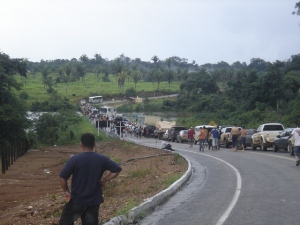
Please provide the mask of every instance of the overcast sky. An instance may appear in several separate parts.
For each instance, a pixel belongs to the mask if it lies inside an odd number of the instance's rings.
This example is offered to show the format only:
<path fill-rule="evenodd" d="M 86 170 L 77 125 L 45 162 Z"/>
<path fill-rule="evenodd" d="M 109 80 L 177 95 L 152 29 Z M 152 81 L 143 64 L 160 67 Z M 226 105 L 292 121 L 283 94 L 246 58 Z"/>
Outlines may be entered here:
<path fill-rule="evenodd" d="M 150 61 L 155 54 L 161 60 L 174 56 L 188 59 L 188 63 L 195 60 L 197 64 L 214 63 L 224 61 L 230 64 L 237 61 L 249 63 L 251 58 L 260 58 L 266 61 L 287 60 L 292 56 L 300 53 L 300 16 L 292 15 L 295 5 L 300 0 L 0 0 L 0 51 L 6 53 L 12 58 L 27 58 L 31 61 L 78 58 L 85 53 L 91 59 L 97 53 L 110 60 L 117 58 L 122 54 L 132 59 L 139 58 L 144 61 Z"/>

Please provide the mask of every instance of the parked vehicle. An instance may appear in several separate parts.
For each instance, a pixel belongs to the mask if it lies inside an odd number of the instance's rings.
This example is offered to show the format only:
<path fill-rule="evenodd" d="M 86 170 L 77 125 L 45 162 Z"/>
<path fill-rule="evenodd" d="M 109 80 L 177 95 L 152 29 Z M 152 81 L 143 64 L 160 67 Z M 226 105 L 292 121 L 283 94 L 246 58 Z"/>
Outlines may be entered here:
<path fill-rule="evenodd" d="M 293 146 L 294 142 L 293 138 L 289 139 L 288 138 L 291 133 L 294 129 L 295 128 L 286 128 L 278 135 L 277 136 L 274 140 L 273 147 L 273 151 L 276 152 L 280 149 L 282 149 L 286 151 L 289 151 L 292 155 L 293 153 Z"/>
<path fill-rule="evenodd" d="M 279 135 L 284 129 L 284 127 L 282 124 L 278 123 L 267 123 L 259 126 L 256 132 L 252 135 L 251 140 L 251 147 L 254 151 L 258 146 L 259 148 L 260 146 L 261 150 L 266 151 L 268 147 L 273 147 L 274 140 L 278 134 Z"/>
<path fill-rule="evenodd" d="M 144 128 L 145 132 L 148 128 L 149 133 L 149 137 L 154 137 L 154 132 L 156 129 L 157 128 L 153 125 L 146 125 Z M 144 132 L 145 137 L 146 135 L 146 133 Z"/>
<path fill-rule="evenodd" d="M 177 143 L 188 142 L 188 130 L 182 130 L 178 133 L 177 138 Z"/>
<path fill-rule="evenodd" d="M 247 147 L 251 147 L 251 138 L 254 133 L 255 133 L 256 129 L 246 129 L 247 131 L 245 146 L 245 150 Z M 241 148 L 241 142 L 239 138 L 239 148 Z"/>
<path fill-rule="evenodd" d="M 232 137 L 231 133 L 232 127 L 226 127 L 221 130 L 220 140 L 220 144 L 225 146 L 227 149 L 231 144 L 232 146 Z M 239 131 L 241 128 L 242 127 L 238 127 Z"/>
<path fill-rule="evenodd" d="M 205 127 L 208 131 L 209 133 L 214 127 L 215 129 L 215 126 L 207 125 L 198 125 L 200 126 L 196 126 L 194 130 L 195 131 L 194 138 L 194 144 L 198 144 L 196 143 L 200 140 L 198 138 L 200 134 L 200 128 L 204 128 Z"/>
<path fill-rule="evenodd" d="M 168 139 L 172 141 L 173 143 L 177 138 L 178 133 L 182 130 L 186 130 L 186 128 L 181 126 L 174 126 L 170 128 L 168 133 L 169 137 Z"/>
<path fill-rule="evenodd" d="M 176 122 L 174 121 L 170 122 L 166 121 L 160 121 L 156 122 L 156 125 L 155 125 L 157 129 L 155 130 L 154 135 L 155 138 L 167 140 L 170 138 L 168 137 L 164 137 L 164 135 L 168 134 L 167 130 L 171 129 L 170 128 L 175 126 L 176 124 Z"/>

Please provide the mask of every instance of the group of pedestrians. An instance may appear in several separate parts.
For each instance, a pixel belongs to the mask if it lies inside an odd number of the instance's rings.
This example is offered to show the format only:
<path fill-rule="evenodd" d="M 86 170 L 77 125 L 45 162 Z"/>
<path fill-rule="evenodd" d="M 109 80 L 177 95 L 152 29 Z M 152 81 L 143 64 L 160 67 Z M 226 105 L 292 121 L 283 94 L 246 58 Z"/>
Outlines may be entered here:
<path fill-rule="evenodd" d="M 209 146 L 208 147 L 208 150 L 219 150 L 220 148 L 220 132 L 215 126 L 210 132 L 206 129 L 205 125 L 204 127 L 200 127 L 200 132 L 198 137 L 199 143 L 199 151 L 204 151 L 205 149 L 205 145 Z"/>
<path fill-rule="evenodd" d="M 232 149 L 233 151 L 237 151 L 238 146 L 238 142 L 240 139 L 241 143 L 242 151 L 244 151 L 246 146 L 246 135 L 248 134 L 246 128 L 245 130 L 245 126 L 241 126 L 243 127 L 240 129 L 237 127 L 237 123 L 236 125 L 235 123 L 231 130 L 232 145 Z"/>
<path fill-rule="evenodd" d="M 205 126 L 201 127 L 200 126 L 199 136 L 198 134 L 199 145 L 199 149 L 200 151 L 204 151 L 206 145 L 208 148 L 208 150 L 220 150 L 220 143 L 221 131 L 216 127 L 215 127 L 210 131 L 207 130 Z M 242 128 L 243 129 L 239 129 L 235 123 L 231 130 L 232 144 L 232 150 L 237 152 L 237 148 L 240 140 L 241 146 L 243 152 L 245 149 L 246 143 L 246 139 L 247 131 L 243 125 Z M 193 147 L 195 135 L 195 132 L 192 126 L 188 131 L 188 138 L 190 147 Z"/>

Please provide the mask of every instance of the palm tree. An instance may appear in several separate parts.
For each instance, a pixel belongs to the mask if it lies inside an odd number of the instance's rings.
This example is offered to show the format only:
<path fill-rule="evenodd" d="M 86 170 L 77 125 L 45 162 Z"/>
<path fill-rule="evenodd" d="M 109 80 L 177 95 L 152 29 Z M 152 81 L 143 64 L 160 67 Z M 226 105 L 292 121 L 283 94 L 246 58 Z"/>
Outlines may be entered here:
<path fill-rule="evenodd" d="M 151 59 L 155 64 L 159 61 L 159 58 L 158 57 L 154 55 Z"/>
<path fill-rule="evenodd" d="M 166 61 L 168 68 L 169 70 L 171 68 L 172 58 L 167 58 Z"/>
<path fill-rule="evenodd" d="M 44 66 L 41 71 L 43 83 L 44 84 L 44 88 L 45 90 L 45 86 L 47 85 L 47 79 L 50 73 L 48 67 L 46 66 Z"/>
<path fill-rule="evenodd" d="M 170 84 L 174 79 L 174 71 L 170 69 L 168 69 L 164 71 L 166 72 L 164 73 L 165 77 L 166 78 L 170 88 Z"/>
<path fill-rule="evenodd" d="M 150 59 L 153 61 L 156 68 L 158 67 L 158 63 L 159 59 L 157 56 L 154 56 Z"/>
<path fill-rule="evenodd" d="M 161 82 L 163 78 L 163 74 L 164 75 L 162 70 L 156 68 L 156 69 L 153 70 L 153 72 L 154 80 L 157 82 L 158 86 L 158 90 L 159 88 L 160 82 Z"/>
<path fill-rule="evenodd" d="M 112 72 L 114 73 L 116 77 L 116 82 L 118 78 L 118 74 L 121 73 L 121 72 L 126 70 L 125 64 L 123 62 L 120 57 L 118 58 L 116 58 L 112 64 L 111 67 Z"/>
<path fill-rule="evenodd" d="M 131 76 L 135 85 L 135 90 L 136 88 L 137 81 L 138 82 L 141 80 L 142 74 L 140 70 L 135 70 L 132 72 L 132 76 Z"/>
<path fill-rule="evenodd" d="M 127 72 L 123 71 L 122 72 L 118 74 L 118 88 L 123 89 L 125 82 L 126 79 L 128 75 L 127 76 Z"/>
<path fill-rule="evenodd" d="M 97 81 L 101 80 L 99 79 L 99 75 L 102 73 L 103 69 L 103 67 L 101 66 L 97 66 L 94 71 L 96 75 L 97 79 Z"/>
<path fill-rule="evenodd" d="M 83 83 L 84 81 L 84 77 L 86 73 L 85 68 L 83 65 L 84 64 L 78 63 L 75 68 L 77 78 L 80 79 L 81 77 L 82 81 Z"/>

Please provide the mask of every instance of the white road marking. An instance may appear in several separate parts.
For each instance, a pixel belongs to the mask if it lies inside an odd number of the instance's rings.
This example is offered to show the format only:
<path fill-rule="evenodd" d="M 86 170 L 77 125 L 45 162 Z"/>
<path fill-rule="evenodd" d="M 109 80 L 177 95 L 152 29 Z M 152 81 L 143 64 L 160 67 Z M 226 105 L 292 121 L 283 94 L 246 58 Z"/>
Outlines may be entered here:
<path fill-rule="evenodd" d="M 237 178 L 236 189 L 234 196 L 229 205 L 225 211 L 219 219 L 216 224 L 217 225 L 222 225 L 226 220 L 230 214 L 237 202 L 241 191 L 242 185 L 242 181 L 241 176 L 238 170 L 231 164 L 219 158 L 203 153 L 190 151 L 191 150 L 180 149 L 179 150 L 188 152 L 193 153 L 200 154 L 220 161 L 232 168 L 235 173 Z"/>
<path fill-rule="evenodd" d="M 219 219 L 216 224 L 217 225 L 222 225 L 226 220 L 235 206 L 238 200 L 241 190 L 242 185 L 242 181 L 241 176 L 239 172 L 234 166 L 227 162 L 219 158 L 203 153 L 190 151 L 190 150 L 181 149 L 175 148 L 182 151 L 185 151 L 191 153 L 200 154 L 209 157 L 213 158 L 222 162 L 232 168 L 236 175 L 237 179 L 236 190 L 232 200 L 229 205 L 225 211 Z M 261 155 L 268 156 L 285 159 L 294 161 L 296 159 L 281 156 L 271 155 L 262 153 L 254 152 L 246 152 L 248 153 L 257 154 Z M 147 146 L 151 147 L 155 147 L 157 148 L 159 144 L 156 141 L 156 145 L 155 145 L 148 143 Z M 176 153 L 176 152 L 177 151 L 173 152 Z M 141 141 L 136 141 L 139 142 Z"/>
<path fill-rule="evenodd" d="M 234 166 L 227 162 L 219 158 L 203 153 L 191 151 L 190 150 L 180 149 L 176 148 L 179 150 L 187 152 L 196 154 L 200 154 L 220 161 L 232 168 L 235 173 L 237 178 L 236 189 L 234 196 L 229 205 L 225 211 L 221 216 L 217 222 L 216 225 L 222 225 L 226 220 L 235 206 L 237 202 L 240 195 L 242 185 L 242 181 L 241 176 L 239 172 Z M 147 142 L 146 146 L 153 147 L 157 147 L 157 142 L 156 145 L 155 145 L 148 143 Z M 138 140 L 137 142 L 139 142 Z M 174 153 L 176 153 L 175 151 Z"/>

